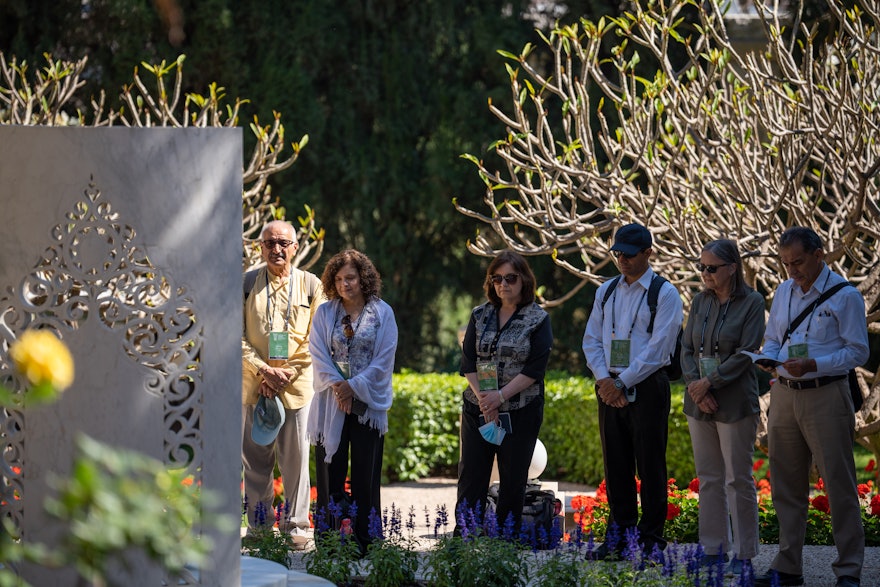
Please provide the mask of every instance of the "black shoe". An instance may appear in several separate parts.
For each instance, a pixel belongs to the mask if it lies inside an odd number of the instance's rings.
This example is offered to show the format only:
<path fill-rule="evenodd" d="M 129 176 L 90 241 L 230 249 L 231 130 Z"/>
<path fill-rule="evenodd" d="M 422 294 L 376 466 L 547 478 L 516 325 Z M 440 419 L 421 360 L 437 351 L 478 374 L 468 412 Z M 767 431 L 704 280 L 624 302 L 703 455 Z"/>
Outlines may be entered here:
<path fill-rule="evenodd" d="M 836 587 L 860 587 L 860 579 L 850 576 L 843 575 L 837 578 Z"/>
<path fill-rule="evenodd" d="M 803 575 L 791 574 L 770 569 L 767 573 L 755 577 L 754 583 L 755 587 L 770 587 L 775 584 L 773 582 L 774 575 L 778 577 L 778 581 L 776 584 L 780 587 L 791 587 L 804 585 L 804 580 Z"/>

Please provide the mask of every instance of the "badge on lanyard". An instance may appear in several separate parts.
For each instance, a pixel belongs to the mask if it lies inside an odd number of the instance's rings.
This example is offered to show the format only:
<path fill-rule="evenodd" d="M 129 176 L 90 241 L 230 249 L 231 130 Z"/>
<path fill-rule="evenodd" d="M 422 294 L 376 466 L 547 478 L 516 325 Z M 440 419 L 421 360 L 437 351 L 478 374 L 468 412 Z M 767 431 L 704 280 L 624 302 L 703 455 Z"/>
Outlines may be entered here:
<path fill-rule="evenodd" d="M 275 360 L 287 361 L 289 358 L 288 348 L 289 338 L 287 332 L 270 332 L 269 339 L 269 344 L 268 355 L 270 361 Z"/>
<path fill-rule="evenodd" d="M 611 341 L 610 368 L 614 370 L 629 368 L 630 358 L 631 339 L 615 339 Z"/>
<path fill-rule="evenodd" d="M 716 356 L 701 356 L 699 365 L 701 378 L 705 378 L 709 376 L 718 369 L 721 360 Z"/>
<path fill-rule="evenodd" d="M 493 361 L 477 362 L 477 373 L 480 391 L 491 391 L 498 390 L 497 364 Z"/>
<path fill-rule="evenodd" d="M 335 367 L 336 365 L 337 370 L 344 379 L 348 380 L 350 377 L 350 363 L 347 361 L 334 361 Z"/>
<path fill-rule="evenodd" d="M 788 345 L 788 358 L 808 358 L 809 356 L 807 343 L 799 343 L 795 344 Z"/>

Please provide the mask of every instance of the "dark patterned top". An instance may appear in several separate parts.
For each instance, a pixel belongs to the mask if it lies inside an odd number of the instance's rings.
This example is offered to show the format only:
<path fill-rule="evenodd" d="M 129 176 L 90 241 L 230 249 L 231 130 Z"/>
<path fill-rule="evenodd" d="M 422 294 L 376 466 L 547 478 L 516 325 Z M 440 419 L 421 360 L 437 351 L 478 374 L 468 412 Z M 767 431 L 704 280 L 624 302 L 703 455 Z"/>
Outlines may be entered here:
<path fill-rule="evenodd" d="M 475 373 L 477 361 L 496 361 L 499 389 L 504 386 L 520 373 L 536 380 L 531 385 L 501 405 L 501 411 L 515 410 L 527 404 L 544 393 L 544 377 L 553 340 L 549 315 L 534 302 L 520 307 L 501 329 L 498 325 L 498 308 L 487 302 L 473 309 L 464 338 L 460 374 Z M 480 403 L 469 386 L 463 396 L 474 405 Z"/>

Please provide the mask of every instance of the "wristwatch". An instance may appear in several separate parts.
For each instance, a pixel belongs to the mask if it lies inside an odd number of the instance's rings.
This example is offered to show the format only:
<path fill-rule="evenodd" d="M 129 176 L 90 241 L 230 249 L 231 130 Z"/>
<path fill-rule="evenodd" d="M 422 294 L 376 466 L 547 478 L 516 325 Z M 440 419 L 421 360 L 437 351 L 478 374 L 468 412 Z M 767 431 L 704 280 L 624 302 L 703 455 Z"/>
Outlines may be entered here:
<path fill-rule="evenodd" d="M 625 393 L 627 389 L 627 388 L 620 378 L 619 377 L 614 379 L 614 386 Z"/>

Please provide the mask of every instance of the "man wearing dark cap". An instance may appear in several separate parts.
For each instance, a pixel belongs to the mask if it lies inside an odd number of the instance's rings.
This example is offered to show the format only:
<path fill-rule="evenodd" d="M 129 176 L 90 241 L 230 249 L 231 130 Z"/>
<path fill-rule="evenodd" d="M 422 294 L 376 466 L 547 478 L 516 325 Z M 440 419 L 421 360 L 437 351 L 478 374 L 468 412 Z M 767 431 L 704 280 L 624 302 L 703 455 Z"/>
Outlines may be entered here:
<path fill-rule="evenodd" d="M 625 536 L 628 531 L 637 530 L 639 543 L 649 555 L 655 546 L 661 549 L 666 545 L 663 533 L 667 512 L 667 484 L 666 451 L 670 402 L 669 379 L 664 367 L 670 364 L 683 316 L 681 299 L 675 287 L 653 272 L 649 263 L 652 252 L 652 235 L 643 225 L 629 224 L 617 230 L 611 250 L 617 260 L 621 275 L 605 283 L 598 289 L 583 339 L 583 349 L 588 365 L 596 380 L 600 437 L 602 444 L 607 493 L 610 509 L 609 528 L 615 523 L 620 539 L 616 545 L 609 539 L 596 550 L 596 558 L 612 558 L 620 555 L 625 546 Z M 652 316 L 650 289 L 653 282 L 656 289 L 656 308 Z M 637 499 L 641 495 L 642 516 L 639 520 Z M 636 474 L 642 483 L 637 492 Z"/>

